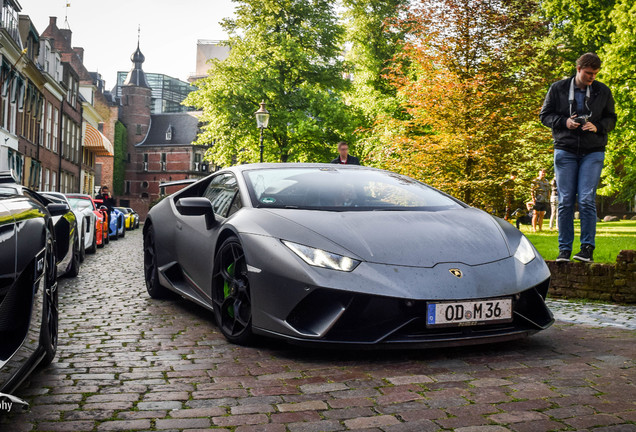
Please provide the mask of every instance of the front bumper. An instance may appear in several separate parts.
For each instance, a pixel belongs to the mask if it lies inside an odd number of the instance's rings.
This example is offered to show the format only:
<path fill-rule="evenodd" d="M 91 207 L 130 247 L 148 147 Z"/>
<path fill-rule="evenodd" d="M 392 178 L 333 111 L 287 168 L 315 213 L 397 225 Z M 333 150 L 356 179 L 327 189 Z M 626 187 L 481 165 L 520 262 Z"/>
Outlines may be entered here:
<path fill-rule="evenodd" d="M 443 263 L 430 268 L 394 266 L 369 263 L 363 263 L 352 272 L 341 272 L 308 266 L 277 240 L 262 236 L 242 235 L 248 265 L 252 302 L 252 325 L 255 333 L 283 338 L 292 342 L 328 345 L 385 346 L 446 346 L 485 343 L 521 338 L 549 327 L 554 320 L 544 301 L 550 282 L 550 272 L 540 256 L 525 266 L 512 257 L 482 265 L 470 266 L 460 263 Z M 513 321 L 508 323 L 489 323 L 459 327 L 433 328 L 426 327 L 426 313 L 429 302 L 494 299 L 492 298 L 513 297 Z M 460 268 L 464 276 L 458 279 L 448 271 L 453 268 Z"/>
<path fill-rule="evenodd" d="M 436 328 L 427 327 L 426 322 L 428 300 L 410 300 L 353 293 L 340 292 L 327 289 L 318 289 L 314 291 L 296 306 L 284 321 L 289 331 L 283 333 L 260 328 L 253 329 L 258 333 L 286 339 L 293 343 L 304 344 L 315 344 L 331 346 L 353 345 L 361 347 L 372 347 L 377 346 L 398 348 L 424 346 L 447 346 L 470 345 L 513 340 L 531 335 L 552 325 L 554 321 L 552 314 L 545 304 L 542 293 L 548 290 L 549 280 L 544 283 L 513 296 L 513 322 L 503 323 L 486 323 L 471 325 Z"/>

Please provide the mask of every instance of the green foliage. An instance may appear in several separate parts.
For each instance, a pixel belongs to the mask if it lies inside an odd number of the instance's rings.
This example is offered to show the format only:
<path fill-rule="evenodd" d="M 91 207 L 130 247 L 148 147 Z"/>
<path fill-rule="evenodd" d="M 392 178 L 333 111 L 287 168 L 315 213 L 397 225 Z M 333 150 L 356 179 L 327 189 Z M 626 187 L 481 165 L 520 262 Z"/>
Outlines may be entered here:
<path fill-rule="evenodd" d="M 127 132 L 126 127 L 119 121 L 115 122 L 114 140 L 113 145 L 114 149 L 113 180 L 113 193 L 115 196 L 119 196 L 123 195 L 124 191 L 125 166 L 127 158 L 126 150 L 127 148 Z"/>
<path fill-rule="evenodd" d="M 260 100 L 265 100 L 271 114 L 269 127 L 265 132 L 265 161 L 327 162 L 335 155 L 334 144 L 341 140 L 350 140 L 356 123 L 353 108 L 346 105 L 342 95 L 349 82 L 343 77 L 344 67 L 340 58 L 343 32 L 333 8 L 333 2 L 326 0 L 236 0 L 237 6 L 234 19 L 225 19 L 222 24 L 229 35 L 230 55 L 225 61 L 212 61 L 208 77 L 196 82 L 199 90 L 191 94 L 183 103 L 203 110 L 202 121 L 208 123 L 198 140 L 200 144 L 215 144 L 206 157 L 218 165 L 259 161 L 259 135 L 253 114 L 258 109 Z"/>
<path fill-rule="evenodd" d="M 629 0 L 619 0 L 609 16 L 615 26 L 615 31 L 612 35 L 611 42 L 603 46 L 602 53 L 604 60 L 604 65 L 601 78 L 611 87 L 616 104 L 616 109 L 618 117 L 617 128 L 610 136 L 603 175 L 603 182 L 604 186 L 598 193 L 608 196 L 616 195 L 618 202 L 625 202 L 635 198 L 636 192 L 636 79 L 634 73 L 636 66 L 636 39 L 634 35 L 636 31 L 636 4 Z"/>
<path fill-rule="evenodd" d="M 504 208 L 503 183 L 513 170 L 529 183 L 540 167 L 549 167 L 551 158 L 549 133 L 536 120 L 547 83 L 545 77 L 535 75 L 536 68 L 527 61 L 537 52 L 535 43 L 545 36 L 545 29 L 533 14 L 537 7 L 536 3 L 524 1 L 499 1 L 421 0 L 395 25 L 408 33 L 404 49 L 392 66 L 389 78 L 397 90 L 397 99 L 407 116 L 403 118 L 394 118 L 376 125 L 383 142 L 372 155 L 378 165 L 413 176 L 461 198 L 467 203 L 501 214 Z"/>

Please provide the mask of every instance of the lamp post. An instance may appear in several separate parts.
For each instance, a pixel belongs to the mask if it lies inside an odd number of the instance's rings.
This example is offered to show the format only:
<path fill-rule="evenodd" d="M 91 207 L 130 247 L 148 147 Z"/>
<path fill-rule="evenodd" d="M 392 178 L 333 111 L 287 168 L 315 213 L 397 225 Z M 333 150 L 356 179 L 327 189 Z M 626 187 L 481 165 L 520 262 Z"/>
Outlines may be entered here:
<path fill-rule="evenodd" d="M 268 127 L 268 125 L 270 114 L 267 110 L 265 106 L 266 104 L 264 100 L 260 104 L 259 110 L 254 113 L 257 122 L 257 126 L 260 130 L 260 162 L 263 163 L 263 148 L 264 150 L 263 141 L 263 130 Z"/>

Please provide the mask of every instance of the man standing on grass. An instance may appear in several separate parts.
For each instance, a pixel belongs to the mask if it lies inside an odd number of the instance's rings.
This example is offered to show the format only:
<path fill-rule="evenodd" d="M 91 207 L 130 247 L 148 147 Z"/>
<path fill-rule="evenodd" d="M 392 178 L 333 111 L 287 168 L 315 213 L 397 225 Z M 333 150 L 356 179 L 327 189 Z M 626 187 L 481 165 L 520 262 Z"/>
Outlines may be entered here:
<path fill-rule="evenodd" d="M 610 89 L 605 85 L 595 80 L 601 66 L 601 59 L 595 53 L 586 53 L 577 60 L 575 76 L 556 82 L 551 85 L 540 112 L 540 118 L 543 124 L 551 128 L 554 141 L 554 165 L 559 197 L 558 216 L 559 235 L 559 253 L 557 261 L 569 261 L 574 239 L 574 207 L 577 201 L 581 220 L 580 251 L 573 257 L 579 261 L 592 262 L 595 243 L 597 213 L 595 199 L 604 159 L 604 153 L 607 142 L 607 134 L 614 129 L 617 118 L 614 109 L 614 102 Z"/>

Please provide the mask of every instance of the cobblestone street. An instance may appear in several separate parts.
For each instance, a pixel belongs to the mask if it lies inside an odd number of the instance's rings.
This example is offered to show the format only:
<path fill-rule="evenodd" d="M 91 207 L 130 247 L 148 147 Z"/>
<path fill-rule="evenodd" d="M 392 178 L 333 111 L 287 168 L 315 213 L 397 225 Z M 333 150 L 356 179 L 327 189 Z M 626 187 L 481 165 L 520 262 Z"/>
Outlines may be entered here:
<path fill-rule="evenodd" d="M 211 312 L 183 300 L 152 301 L 146 293 L 143 277 L 142 232 L 139 228 L 86 258 L 78 278 L 60 280 L 60 338 L 57 356 L 51 366 L 34 374 L 15 394 L 31 403 L 29 412 L 0 419 L 1 431 L 176 431 L 213 430 L 244 432 L 298 432 L 356 430 L 390 432 L 452 430 L 463 432 L 533 431 L 566 430 L 605 432 L 636 431 L 636 308 L 550 301 L 558 321 L 552 328 L 519 342 L 477 347 L 410 351 L 330 351 L 301 348 L 270 340 L 262 340 L 257 347 L 239 347 L 227 343 L 213 323 Z"/>

